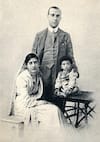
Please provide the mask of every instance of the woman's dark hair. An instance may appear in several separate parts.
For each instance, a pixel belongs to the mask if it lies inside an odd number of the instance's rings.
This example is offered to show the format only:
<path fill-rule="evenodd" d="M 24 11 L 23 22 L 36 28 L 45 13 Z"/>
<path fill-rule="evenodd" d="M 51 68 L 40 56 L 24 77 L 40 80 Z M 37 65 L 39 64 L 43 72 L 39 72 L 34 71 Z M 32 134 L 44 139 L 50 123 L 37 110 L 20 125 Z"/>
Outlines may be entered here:
<path fill-rule="evenodd" d="M 35 59 L 39 60 L 36 54 L 32 53 L 30 53 L 26 56 L 25 61 L 26 66 L 27 64 L 31 58 L 35 58 Z"/>
<path fill-rule="evenodd" d="M 73 64 L 72 59 L 69 57 L 63 56 L 60 60 L 60 66 L 63 61 L 67 61 L 67 60 L 72 64 Z"/>

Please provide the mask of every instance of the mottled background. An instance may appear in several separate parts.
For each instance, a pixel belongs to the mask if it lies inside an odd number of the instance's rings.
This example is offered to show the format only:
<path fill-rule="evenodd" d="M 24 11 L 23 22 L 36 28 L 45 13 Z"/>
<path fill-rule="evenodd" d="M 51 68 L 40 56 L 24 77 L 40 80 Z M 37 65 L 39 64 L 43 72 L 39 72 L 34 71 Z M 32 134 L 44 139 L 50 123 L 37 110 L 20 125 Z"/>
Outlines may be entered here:
<path fill-rule="evenodd" d="M 83 90 L 90 90 L 94 92 L 94 97 L 96 105 L 97 105 L 96 109 L 95 120 L 90 120 L 91 124 L 88 128 L 81 129 L 81 132 L 77 130 L 78 133 L 72 131 L 71 140 L 69 135 L 67 140 L 76 142 L 80 141 L 93 142 L 99 141 L 100 137 L 99 138 L 100 114 L 100 106 L 99 102 L 100 96 L 99 91 L 100 93 L 100 46 L 100 1 L 98 0 L 43 0 L 45 1 L 39 0 L 0 0 L 0 109 L 0 118 L 8 113 L 9 104 L 15 77 L 18 70 L 21 66 L 25 56 L 31 51 L 34 38 L 36 33 L 47 27 L 48 23 L 47 18 L 47 10 L 50 6 L 55 5 L 61 8 L 62 12 L 62 19 L 60 25 L 62 29 L 70 33 L 72 39 L 73 45 L 74 54 L 79 70 L 80 74 L 79 85 Z M 3 142 L 3 136 L 1 132 L 2 137 L 1 138 Z M 0 128 L 0 131 L 2 131 L 2 128 Z"/>

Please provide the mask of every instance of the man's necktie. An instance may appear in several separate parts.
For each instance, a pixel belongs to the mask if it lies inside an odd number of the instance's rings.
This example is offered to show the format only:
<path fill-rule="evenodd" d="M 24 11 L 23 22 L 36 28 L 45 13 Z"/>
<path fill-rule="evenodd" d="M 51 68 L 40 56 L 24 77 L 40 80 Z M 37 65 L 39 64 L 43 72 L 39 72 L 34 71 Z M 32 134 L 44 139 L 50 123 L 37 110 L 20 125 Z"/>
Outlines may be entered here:
<path fill-rule="evenodd" d="M 55 45 L 57 38 L 57 34 L 53 32 L 53 41 L 54 45 Z"/>
<path fill-rule="evenodd" d="M 54 35 L 54 44 L 55 44 L 57 39 L 56 35 Z"/>

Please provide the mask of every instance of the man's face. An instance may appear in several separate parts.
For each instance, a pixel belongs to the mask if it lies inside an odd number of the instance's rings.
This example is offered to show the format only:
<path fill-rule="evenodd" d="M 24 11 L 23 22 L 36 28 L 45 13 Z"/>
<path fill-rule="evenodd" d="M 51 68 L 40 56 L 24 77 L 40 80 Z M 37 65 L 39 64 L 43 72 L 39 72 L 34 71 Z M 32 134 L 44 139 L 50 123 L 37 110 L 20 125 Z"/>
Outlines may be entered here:
<path fill-rule="evenodd" d="M 49 24 L 52 28 L 56 28 L 59 24 L 61 19 L 61 11 L 58 9 L 52 8 L 49 10 L 48 17 Z"/>

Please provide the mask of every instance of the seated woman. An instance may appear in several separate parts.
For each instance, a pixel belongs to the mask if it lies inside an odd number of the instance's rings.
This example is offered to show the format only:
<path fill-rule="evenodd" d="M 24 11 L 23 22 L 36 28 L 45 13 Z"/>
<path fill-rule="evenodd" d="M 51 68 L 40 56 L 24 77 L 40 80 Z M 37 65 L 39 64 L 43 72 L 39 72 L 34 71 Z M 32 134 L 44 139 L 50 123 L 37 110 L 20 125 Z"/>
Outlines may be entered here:
<path fill-rule="evenodd" d="M 62 113 L 57 106 L 53 104 L 41 99 L 41 98 L 43 94 L 43 84 L 40 73 L 39 68 L 39 62 L 38 58 L 35 54 L 31 53 L 26 56 L 26 57 L 22 68 L 20 72 L 17 77 L 16 82 L 16 94 L 14 98 L 14 114 L 15 116 L 19 116 L 24 122 L 26 125 L 31 124 L 33 124 L 34 127 L 34 122 L 38 122 L 37 123 L 52 127 L 53 126 L 60 127 L 65 125 L 65 121 L 64 117 Z"/>

